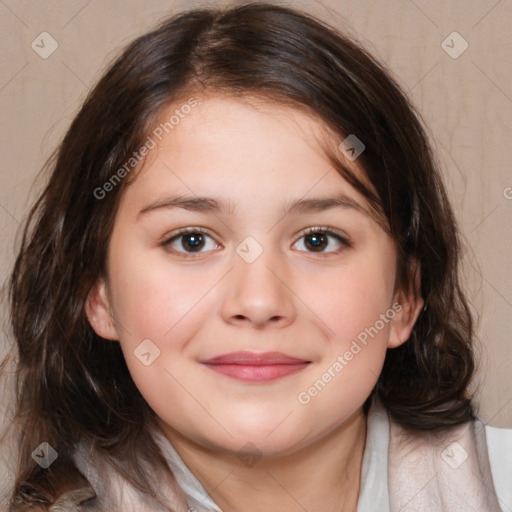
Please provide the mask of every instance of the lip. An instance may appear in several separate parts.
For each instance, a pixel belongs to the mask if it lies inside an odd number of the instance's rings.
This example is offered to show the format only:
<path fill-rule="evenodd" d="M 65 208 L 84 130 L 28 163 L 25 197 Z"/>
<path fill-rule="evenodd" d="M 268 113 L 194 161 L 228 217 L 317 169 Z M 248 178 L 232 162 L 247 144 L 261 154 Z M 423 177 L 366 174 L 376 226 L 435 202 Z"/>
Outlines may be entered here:
<path fill-rule="evenodd" d="M 261 382 L 275 380 L 298 372 L 307 367 L 311 361 L 296 358 L 280 352 L 274 352 L 258 353 L 243 351 L 239 351 L 221 355 L 205 360 L 198 361 L 211 369 L 226 376 L 245 381 L 256 382 Z"/>

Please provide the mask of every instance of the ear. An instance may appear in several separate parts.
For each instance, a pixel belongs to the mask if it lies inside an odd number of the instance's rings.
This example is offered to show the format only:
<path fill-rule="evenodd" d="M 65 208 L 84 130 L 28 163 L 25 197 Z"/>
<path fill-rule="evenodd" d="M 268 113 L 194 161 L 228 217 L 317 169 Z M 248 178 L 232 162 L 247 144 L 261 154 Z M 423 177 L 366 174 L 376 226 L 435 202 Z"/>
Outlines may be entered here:
<path fill-rule="evenodd" d="M 119 339 L 107 292 L 105 281 L 101 277 L 90 291 L 86 301 L 85 308 L 86 315 L 89 322 L 94 331 L 102 338 L 112 340 L 117 340 Z"/>
<path fill-rule="evenodd" d="M 396 348 L 406 342 L 409 338 L 415 323 L 424 305 L 424 300 L 421 296 L 420 290 L 421 288 L 421 276 L 419 266 L 414 265 L 412 272 L 413 279 L 417 297 L 415 298 L 412 290 L 408 295 L 402 290 L 396 291 L 392 308 L 396 312 L 395 316 L 390 323 L 390 330 L 388 342 L 388 348 Z"/>

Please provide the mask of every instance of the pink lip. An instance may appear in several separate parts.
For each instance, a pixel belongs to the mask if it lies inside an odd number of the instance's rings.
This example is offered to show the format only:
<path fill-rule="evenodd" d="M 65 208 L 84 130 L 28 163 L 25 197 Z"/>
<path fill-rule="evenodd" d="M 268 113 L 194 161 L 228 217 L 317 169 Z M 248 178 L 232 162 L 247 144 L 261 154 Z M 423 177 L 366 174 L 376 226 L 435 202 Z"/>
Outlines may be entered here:
<path fill-rule="evenodd" d="M 305 368 L 311 362 L 304 360 L 295 358 L 279 352 L 256 353 L 240 351 L 218 356 L 200 362 L 217 372 L 236 379 L 247 381 L 257 382 L 274 380 L 297 372 Z"/>

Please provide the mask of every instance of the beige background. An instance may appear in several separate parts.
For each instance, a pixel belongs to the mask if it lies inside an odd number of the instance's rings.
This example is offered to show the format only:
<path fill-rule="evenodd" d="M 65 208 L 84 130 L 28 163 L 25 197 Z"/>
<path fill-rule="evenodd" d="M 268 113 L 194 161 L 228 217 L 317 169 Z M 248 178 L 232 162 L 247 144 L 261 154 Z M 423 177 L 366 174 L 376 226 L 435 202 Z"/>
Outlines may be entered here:
<path fill-rule="evenodd" d="M 492 425 L 512 427 L 512 356 L 510 332 L 512 328 L 512 264 L 509 256 L 512 246 L 511 218 L 512 214 L 512 66 L 512 2 L 508 0 L 434 0 L 325 0 L 321 3 L 311 0 L 287 3 L 317 14 L 353 34 L 389 66 L 421 112 L 430 130 L 468 248 L 464 268 L 470 300 L 479 317 L 478 334 L 481 344 L 481 368 L 478 394 L 481 418 Z M 36 174 L 64 132 L 81 102 L 106 65 L 122 46 L 171 12 L 198 5 L 212 5 L 216 2 L 141 0 L 56 0 L 50 1 L 0 0 L 0 113 L 0 280 L 4 281 L 14 258 L 16 232 L 41 183 L 34 184 Z M 42 32 L 48 32 L 58 43 L 57 51 L 44 60 L 30 47 Z M 456 30 L 470 46 L 457 58 L 453 58 L 442 48 L 442 42 Z M 452 52 L 462 48 L 463 41 L 450 37 L 444 45 L 453 46 Z"/>

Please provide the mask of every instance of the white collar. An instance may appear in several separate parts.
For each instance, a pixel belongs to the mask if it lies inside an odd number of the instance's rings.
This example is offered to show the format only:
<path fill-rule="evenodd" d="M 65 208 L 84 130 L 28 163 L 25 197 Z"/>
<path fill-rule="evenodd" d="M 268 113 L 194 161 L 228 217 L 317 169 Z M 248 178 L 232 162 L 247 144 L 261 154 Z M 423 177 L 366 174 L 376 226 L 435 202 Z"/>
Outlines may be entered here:
<path fill-rule="evenodd" d="M 191 472 L 173 446 L 160 431 L 153 431 L 154 439 L 159 445 L 166 460 L 178 483 L 185 494 L 188 504 L 191 510 L 199 512 L 223 512 L 213 500 L 196 477 Z"/>
<path fill-rule="evenodd" d="M 367 435 L 362 464 L 360 489 L 357 512 L 373 512 L 378 509 L 381 512 L 389 512 L 388 471 L 388 454 L 390 430 L 389 417 L 387 412 L 382 405 L 378 401 L 374 400 L 369 410 L 367 420 Z"/>

